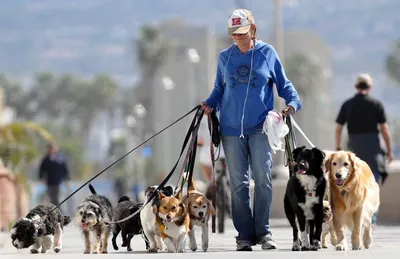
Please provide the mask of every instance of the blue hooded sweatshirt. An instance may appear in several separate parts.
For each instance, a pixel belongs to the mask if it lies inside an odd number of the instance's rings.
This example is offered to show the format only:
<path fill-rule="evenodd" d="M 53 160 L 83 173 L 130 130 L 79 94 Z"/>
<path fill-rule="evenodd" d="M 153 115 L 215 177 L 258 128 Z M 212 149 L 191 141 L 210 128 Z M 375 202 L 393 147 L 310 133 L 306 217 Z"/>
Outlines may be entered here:
<path fill-rule="evenodd" d="M 285 73 L 276 51 L 272 46 L 260 40 L 256 40 L 254 48 L 244 53 L 240 51 L 236 44 L 232 44 L 229 48 L 221 51 L 218 58 L 218 64 L 214 88 L 210 95 L 205 102 L 210 107 L 219 110 L 220 114 L 220 128 L 222 136 L 235 136 L 242 137 L 247 134 L 251 133 L 258 129 L 262 128 L 263 123 L 269 111 L 273 110 L 274 104 L 273 83 L 276 83 L 278 95 L 285 100 L 286 104 L 292 106 L 296 112 L 301 109 L 302 105 L 297 92 Z"/>

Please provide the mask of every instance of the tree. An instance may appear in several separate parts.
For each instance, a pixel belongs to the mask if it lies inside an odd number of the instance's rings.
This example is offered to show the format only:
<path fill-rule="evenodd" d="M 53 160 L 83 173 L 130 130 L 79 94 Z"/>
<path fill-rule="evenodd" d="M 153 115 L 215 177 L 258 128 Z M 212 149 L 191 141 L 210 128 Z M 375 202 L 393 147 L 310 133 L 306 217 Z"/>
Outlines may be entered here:
<path fill-rule="evenodd" d="M 141 36 L 136 42 L 136 50 L 141 71 L 141 82 L 138 87 L 144 88 L 141 96 L 139 96 L 138 101 L 146 108 L 149 119 L 145 121 L 145 127 L 147 130 L 151 130 L 152 105 L 152 95 L 156 77 L 158 72 L 164 63 L 168 55 L 169 47 L 168 43 L 161 35 L 160 31 L 156 27 L 149 25 L 144 25 L 141 29 Z"/>
<path fill-rule="evenodd" d="M 311 92 L 313 87 L 318 87 L 318 82 L 322 75 L 322 72 L 320 67 L 312 62 L 305 54 L 297 53 L 292 55 L 286 60 L 285 65 L 285 70 L 288 77 L 292 82 L 298 92 L 301 98 L 305 98 L 308 92 Z"/>
<path fill-rule="evenodd" d="M 400 86 L 400 40 L 397 40 L 389 52 L 389 53 L 386 59 L 386 71 L 389 77 L 393 80 Z"/>

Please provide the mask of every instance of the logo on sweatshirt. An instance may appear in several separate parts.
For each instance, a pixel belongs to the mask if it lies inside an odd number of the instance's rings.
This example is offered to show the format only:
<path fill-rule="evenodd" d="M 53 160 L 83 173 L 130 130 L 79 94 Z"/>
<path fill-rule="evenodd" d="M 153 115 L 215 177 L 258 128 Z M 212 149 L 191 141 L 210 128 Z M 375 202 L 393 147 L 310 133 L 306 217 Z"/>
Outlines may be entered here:
<path fill-rule="evenodd" d="M 254 79 L 255 75 L 254 71 L 251 71 L 249 66 L 244 64 L 245 65 L 240 65 L 234 70 L 231 78 L 232 80 L 232 86 L 234 87 L 238 84 L 247 84 L 249 81 L 249 75 L 250 77 L 250 85 L 252 86 L 254 83 Z M 251 76 L 250 73 L 250 71 L 251 72 Z"/>

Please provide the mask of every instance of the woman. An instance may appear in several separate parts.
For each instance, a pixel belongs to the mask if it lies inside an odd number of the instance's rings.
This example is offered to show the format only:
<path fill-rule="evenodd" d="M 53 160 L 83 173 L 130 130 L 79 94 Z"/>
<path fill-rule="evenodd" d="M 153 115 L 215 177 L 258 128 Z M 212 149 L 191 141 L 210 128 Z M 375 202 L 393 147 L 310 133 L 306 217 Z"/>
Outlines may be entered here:
<path fill-rule="evenodd" d="M 285 100 L 287 106 L 282 112 L 285 116 L 289 111 L 292 115 L 303 106 L 297 92 L 292 84 L 287 78 L 278 56 L 274 48 L 268 44 L 256 39 L 256 25 L 252 13 L 245 9 L 238 9 L 231 14 L 228 20 L 228 32 L 231 36 L 234 43 L 219 54 L 215 86 L 208 99 L 201 103 L 203 111 L 207 114 L 217 107 L 220 111 L 220 127 L 227 165 L 229 170 L 232 192 L 232 214 L 234 226 L 239 233 L 236 241 L 237 245 L 237 251 L 252 251 L 252 245 L 261 244 L 263 250 L 276 249 L 276 245 L 272 238 L 269 222 L 272 193 L 271 173 L 272 163 L 272 155 L 267 136 L 262 133 L 262 126 L 269 111 L 273 109 L 273 82 L 277 87 L 278 95 Z M 249 181 L 249 166 L 250 166 L 255 184 L 254 213 L 252 214 L 250 206 Z"/>

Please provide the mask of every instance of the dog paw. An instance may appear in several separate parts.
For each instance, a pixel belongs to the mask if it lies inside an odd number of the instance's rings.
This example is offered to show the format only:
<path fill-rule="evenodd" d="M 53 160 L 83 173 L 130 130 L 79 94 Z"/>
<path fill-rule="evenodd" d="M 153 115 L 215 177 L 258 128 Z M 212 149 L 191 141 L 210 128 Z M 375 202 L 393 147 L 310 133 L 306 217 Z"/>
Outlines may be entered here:
<path fill-rule="evenodd" d="M 109 253 L 108 252 L 107 250 L 104 250 L 100 253 L 105 254 Z"/>
<path fill-rule="evenodd" d="M 321 242 L 318 240 L 313 240 L 312 244 L 310 248 L 312 251 L 316 251 L 320 249 L 321 249 Z"/>
<path fill-rule="evenodd" d="M 61 247 L 55 247 L 54 250 L 55 253 L 59 253 L 61 251 Z"/>
<path fill-rule="evenodd" d="M 339 251 L 346 251 L 347 249 L 348 248 L 344 245 L 340 244 L 336 246 L 336 250 Z"/>
<path fill-rule="evenodd" d="M 148 251 L 148 253 L 157 253 L 158 251 L 158 249 L 156 248 L 149 248 Z"/>
<path fill-rule="evenodd" d="M 203 252 L 206 252 L 208 249 L 208 244 L 206 245 L 207 244 L 203 244 L 202 247 Z"/>
<path fill-rule="evenodd" d="M 127 250 L 127 251 L 131 252 L 129 251 L 132 251 L 132 248 L 130 247 L 128 247 Z"/>
<path fill-rule="evenodd" d="M 301 249 L 301 245 L 299 240 L 295 241 L 294 240 L 292 247 L 292 251 L 300 251 Z"/>
<path fill-rule="evenodd" d="M 310 247 L 306 246 L 302 246 L 301 249 L 301 251 L 310 251 Z"/>
<path fill-rule="evenodd" d="M 352 250 L 361 250 L 361 245 L 357 246 L 352 246 Z"/>
<path fill-rule="evenodd" d="M 34 248 L 33 248 L 29 251 L 33 254 L 38 254 L 39 252 L 39 250 Z"/>
<path fill-rule="evenodd" d="M 175 251 L 168 249 L 167 248 L 167 252 L 170 253 L 174 253 Z"/>
<path fill-rule="evenodd" d="M 84 250 L 84 254 L 90 254 L 90 250 Z"/>
<path fill-rule="evenodd" d="M 322 246 L 323 249 L 329 248 L 328 247 L 327 243 L 323 243 Z"/>
<path fill-rule="evenodd" d="M 184 249 L 178 249 L 177 252 L 180 253 L 185 253 L 187 251 Z"/>
<path fill-rule="evenodd" d="M 121 246 L 122 247 L 127 247 L 127 243 L 123 242 Z"/>

